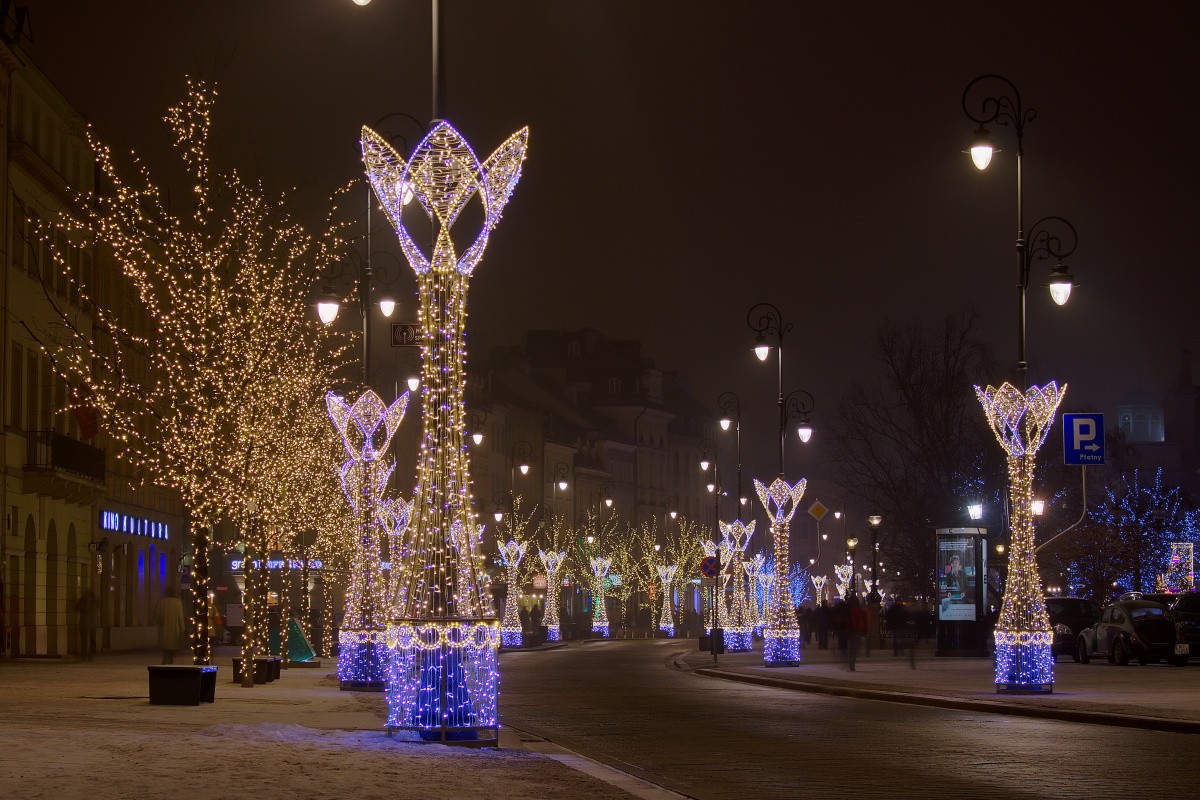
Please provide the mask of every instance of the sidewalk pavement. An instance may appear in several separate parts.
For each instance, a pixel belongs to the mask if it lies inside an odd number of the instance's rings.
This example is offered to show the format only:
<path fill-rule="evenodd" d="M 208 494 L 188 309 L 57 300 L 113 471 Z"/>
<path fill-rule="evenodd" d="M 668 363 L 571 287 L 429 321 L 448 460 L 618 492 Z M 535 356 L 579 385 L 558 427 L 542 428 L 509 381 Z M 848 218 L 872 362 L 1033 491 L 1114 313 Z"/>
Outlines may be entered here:
<path fill-rule="evenodd" d="M 890 647 L 859 655 L 855 671 L 849 671 L 842 655 L 835 650 L 819 650 L 814 642 L 803 649 L 799 668 L 768 668 L 763 665 L 760 641 L 753 652 L 721 654 L 715 669 L 711 653 L 694 651 L 676 658 L 676 666 L 709 676 L 795 690 L 986 712 L 1200 734 L 1200 662 L 1182 668 L 1163 664 L 1115 666 L 1101 658 L 1084 666 L 1063 655 L 1056 663 L 1054 693 L 1047 695 L 1000 695 L 995 692 L 992 658 L 937 658 L 930 643 L 919 644 L 915 659 L 894 656 Z"/>
<path fill-rule="evenodd" d="M 501 749 L 476 750 L 388 739 L 382 728 L 386 704 L 382 693 L 343 692 L 337 687 L 336 660 L 324 659 L 322 668 L 286 669 L 278 681 L 248 689 L 232 683 L 231 648 L 221 648 L 215 663 L 219 667 L 215 703 L 196 706 L 149 705 L 147 665 L 160 663 L 161 651 L 102 654 L 89 663 L 72 658 L 0 661 L 0 795 L 13 798 L 178 797 L 201 798 L 328 797 L 382 798 L 629 797 L 609 780 L 596 779 L 562 756 L 531 753 L 519 734 L 502 728 Z M 175 663 L 191 663 L 182 654 Z"/>

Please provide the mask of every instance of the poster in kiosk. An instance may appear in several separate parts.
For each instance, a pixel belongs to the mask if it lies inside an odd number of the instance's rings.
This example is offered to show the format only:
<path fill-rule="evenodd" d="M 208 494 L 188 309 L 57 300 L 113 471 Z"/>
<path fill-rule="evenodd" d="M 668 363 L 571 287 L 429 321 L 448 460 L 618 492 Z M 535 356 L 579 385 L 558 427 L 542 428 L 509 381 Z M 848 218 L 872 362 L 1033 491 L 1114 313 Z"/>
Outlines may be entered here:
<path fill-rule="evenodd" d="M 936 563 L 937 604 L 935 610 L 937 631 L 936 656 L 987 656 L 988 633 L 986 623 L 988 614 L 987 599 L 987 530 L 983 528 L 937 528 L 936 533 Z"/>

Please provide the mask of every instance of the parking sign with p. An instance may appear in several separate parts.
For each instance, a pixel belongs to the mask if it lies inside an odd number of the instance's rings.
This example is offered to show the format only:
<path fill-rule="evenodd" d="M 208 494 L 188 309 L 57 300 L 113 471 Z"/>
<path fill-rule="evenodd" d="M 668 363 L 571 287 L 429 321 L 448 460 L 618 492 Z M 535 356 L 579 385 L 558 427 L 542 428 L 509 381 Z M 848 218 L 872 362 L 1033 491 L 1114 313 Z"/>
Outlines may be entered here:
<path fill-rule="evenodd" d="M 1103 414 L 1097 413 L 1063 414 L 1064 444 L 1064 464 L 1081 466 L 1092 465 L 1101 465 L 1105 463 Z"/>

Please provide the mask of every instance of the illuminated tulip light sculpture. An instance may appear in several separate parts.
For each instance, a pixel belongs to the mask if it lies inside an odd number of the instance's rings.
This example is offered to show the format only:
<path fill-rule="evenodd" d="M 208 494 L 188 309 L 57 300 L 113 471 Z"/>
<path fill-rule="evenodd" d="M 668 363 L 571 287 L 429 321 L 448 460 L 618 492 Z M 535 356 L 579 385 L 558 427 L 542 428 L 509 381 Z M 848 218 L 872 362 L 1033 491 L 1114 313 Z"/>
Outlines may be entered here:
<path fill-rule="evenodd" d="M 407 163 L 383 138 L 364 127 L 361 142 L 366 172 L 379 202 L 397 232 L 402 251 L 417 276 L 421 333 L 423 439 L 419 453 L 412 522 L 405 537 L 405 559 L 394 578 L 396 590 L 387 639 L 393 655 L 388 688 L 388 730 L 415 730 L 425 740 L 487 742 L 498 740 L 498 651 L 500 636 L 481 551 L 481 531 L 472 513 L 463 401 L 465 354 L 464 335 L 468 281 L 519 177 L 527 148 L 528 128 L 517 132 L 481 164 L 464 138 L 445 121 L 437 123 L 415 149 Z M 459 255 L 449 231 L 466 205 L 475 198 L 483 204 L 483 221 L 477 236 Z M 430 220 L 433 242 L 428 256 L 420 249 L 401 217 L 408 191 Z"/>
<path fill-rule="evenodd" d="M 754 620 L 747 599 L 747 585 L 741 564 L 744 550 L 748 545 L 756 523 L 752 521 L 747 526 L 739 520 L 730 524 L 720 523 L 723 539 L 723 554 L 727 549 L 729 554 L 725 572 L 730 578 L 733 585 L 728 628 L 725 634 L 726 649 L 731 652 L 750 651 L 753 646 L 753 634 Z"/>
<path fill-rule="evenodd" d="M 663 596 L 662 609 L 658 625 L 658 629 L 667 633 L 672 638 L 675 634 L 674 619 L 672 609 L 672 588 L 677 570 L 677 565 L 657 565 L 657 571 L 663 586 Z"/>
<path fill-rule="evenodd" d="M 507 647 L 521 647 L 523 638 L 523 631 L 518 609 L 519 567 L 527 548 L 527 543 L 518 543 L 514 540 L 510 540 L 502 548 L 500 553 L 507 570 L 507 596 L 501 628 L 501 645 Z"/>
<path fill-rule="evenodd" d="M 1012 506 L 1009 563 L 1003 605 L 995 633 L 996 689 L 1002 693 L 1050 693 L 1053 687 L 1053 635 L 1045 605 L 1034 552 L 1033 497 L 1032 484 L 1036 453 L 1048 434 L 1066 389 L 1051 382 L 1042 387 L 1031 387 L 1024 393 L 1007 382 L 997 390 L 990 386 L 985 390 L 974 387 L 992 428 L 1006 453 Z"/>
<path fill-rule="evenodd" d="M 566 557 L 566 552 L 545 552 L 539 550 L 539 557 L 546 570 L 547 587 L 545 598 L 545 605 L 544 624 L 547 630 L 546 641 L 560 641 L 559 591 L 562 582 L 560 571 Z"/>
<path fill-rule="evenodd" d="M 607 576 L 612 564 L 612 559 L 603 557 L 592 558 L 590 563 L 593 574 L 592 600 L 594 609 L 592 631 L 606 638 L 609 634 L 609 624 L 606 607 L 606 591 L 608 580 Z"/>
<path fill-rule="evenodd" d="M 339 433 L 350 457 L 339 470 L 342 487 L 354 514 L 354 541 L 351 549 L 344 621 L 339 633 L 338 677 L 341 688 L 381 691 L 385 688 L 387 655 L 385 641 L 389 597 L 381 556 L 382 532 L 392 536 L 406 527 L 409 508 L 408 503 L 387 501 L 383 495 L 396 462 L 387 456 L 388 446 L 404 416 L 409 396 L 406 391 L 389 407 L 373 390 L 367 390 L 350 406 L 332 391 L 325 396 L 328 414 Z"/>
<path fill-rule="evenodd" d="M 764 630 L 764 664 L 771 667 L 798 666 L 800 661 L 800 635 L 789 584 L 789 524 L 806 489 L 806 480 L 802 479 L 791 487 L 780 477 L 768 487 L 756 479 L 754 484 L 764 508 L 769 513 L 774 543 L 774 560 L 772 594 L 770 602 L 768 627 Z"/>

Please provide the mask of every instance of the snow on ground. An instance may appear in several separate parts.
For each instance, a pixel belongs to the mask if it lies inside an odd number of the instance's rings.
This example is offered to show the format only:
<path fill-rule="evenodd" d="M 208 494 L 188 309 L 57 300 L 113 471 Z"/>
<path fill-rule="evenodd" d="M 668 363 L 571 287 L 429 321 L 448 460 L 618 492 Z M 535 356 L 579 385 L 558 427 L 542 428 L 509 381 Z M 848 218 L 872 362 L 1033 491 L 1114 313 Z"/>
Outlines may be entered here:
<path fill-rule="evenodd" d="M 381 695 L 339 692 L 328 670 L 289 670 L 276 682 L 246 690 L 229 682 L 229 665 L 222 664 L 215 703 L 197 707 L 151 706 L 147 700 L 146 664 L 155 662 L 151 654 L 102 656 L 94 662 L 50 661 L 0 662 L 0 796 L 3 800 L 97 798 L 177 798 L 191 800 L 242 798 L 563 798 L 627 796 L 615 788 L 539 755 L 515 749 L 472 749 L 390 740 L 379 727 L 384 702 Z"/>

